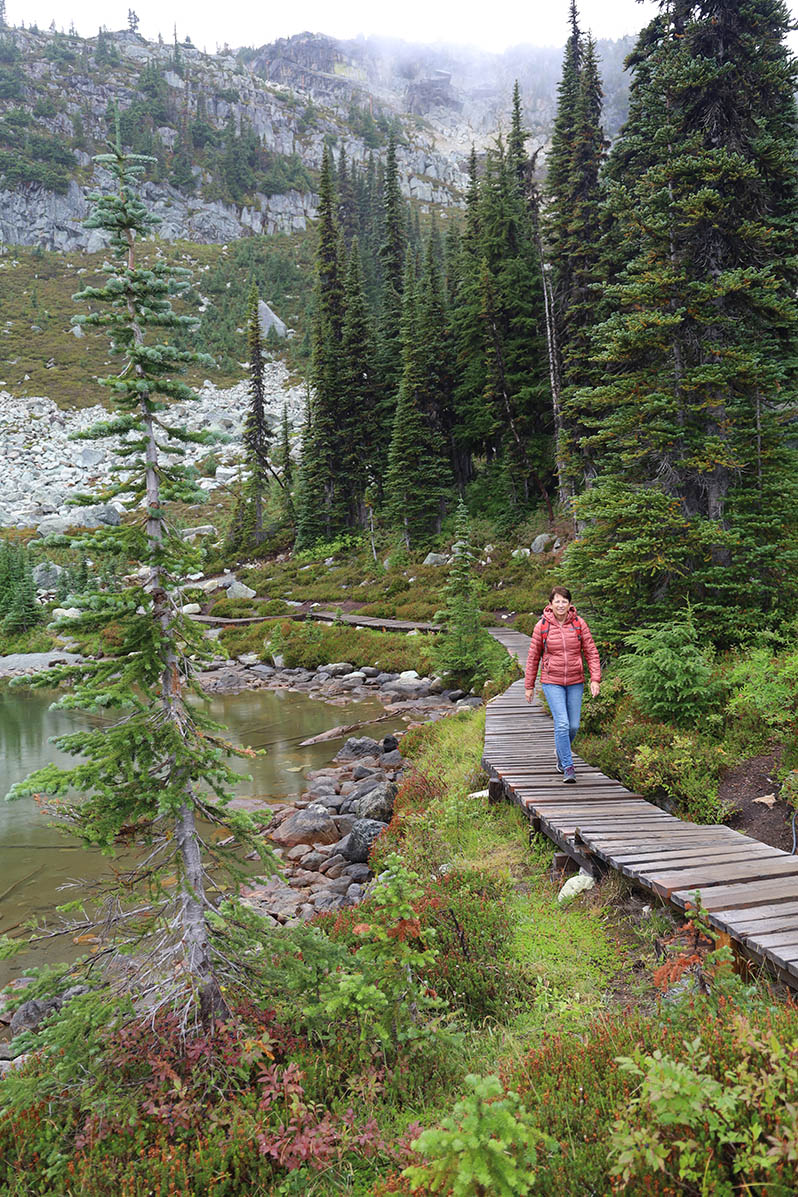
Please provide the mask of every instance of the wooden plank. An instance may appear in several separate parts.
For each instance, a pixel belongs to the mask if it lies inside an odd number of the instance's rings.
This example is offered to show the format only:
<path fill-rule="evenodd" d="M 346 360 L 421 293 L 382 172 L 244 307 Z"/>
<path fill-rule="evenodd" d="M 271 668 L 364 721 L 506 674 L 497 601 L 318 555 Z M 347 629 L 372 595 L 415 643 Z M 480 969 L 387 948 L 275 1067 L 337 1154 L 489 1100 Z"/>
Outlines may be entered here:
<path fill-rule="evenodd" d="M 765 922 L 774 921 L 787 921 L 798 914 L 798 901 L 785 900 L 779 903 L 746 909 L 738 909 L 715 911 L 712 915 L 712 921 L 722 928 L 728 930 L 735 935 L 742 934 Z"/>
<path fill-rule="evenodd" d="M 638 875 L 634 865 L 630 865 L 622 859 L 616 856 L 615 852 L 611 849 L 598 852 L 594 849 L 591 849 L 597 857 L 605 860 L 620 871 L 631 878 L 636 879 Z M 697 857 L 701 857 L 710 850 L 711 845 L 695 845 L 690 848 L 693 863 Z M 640 884 L 645 884 L 642 880 Z"/>
<path fill-rule="evenodd" d="M 755 934 L 745 937 L 745 941 L 748 947 L 772 948 L 777 949 L 782 946 L 798 945 L 798 926 L 767 933 Z"/>
<path fill-rule="evenodd" d="M 794 900 L 798 895 L 798 881 L 794 878 L 787 877 L 781 879 L 761 881 L 753 880 L 736 884 L 721 885 L 707 888 L 706 893 L 700 885 L 693 885 L 688 888 L 671 891 L 670 900 L 682 908 L 689 904 L 695 904 L 696 891 L 700 891 L 702 904 L 709 911 L 716 909 L 728 910 L 737 907 L 764 905 L 776 899 L 787 898 Z"/>
<path fill-rule="evenodd" d="M 683 824 L 666 829 L 652 826 L 650 830 L 643 828 L 640 835 L 635 841 L 629 840 L 627 831 L 597 833 L 591 837 L 591 846 L 599 851 L 602 847 L 617 848 L 627 842 L 632 849 L 644 842 L 650 841 L 665 844 L 669 842 L 677 845 L 692 840 L 696 842 L 720 842 L 723 835 L 711 836 L 692 826 Z"/>
<path fill-rule="evenodd" d="M 798 894 L 798 858 L 782 857 L 727 865 L 694 865 L 693 869 L 667 871 L 657 868 L 649 869 L 639 874 L 639 879 L 653 887 L 657 893 L 667 897 L 673 889 L 683 889 L 689 885 L 700 886 L 703 894 L 704 890 L 717 885 L 750 880 L 756 882 L 782 877 L 794 879 L 795 893 Z"/>
<path fill-rule="evenodd" d="M 650 860 L 666 861 L 671 858 L 676 859 L 689 855 L 691 850 L 687 847 L 676 847 L 650 850 L 634 850 L 627 852 L 621 849 L 616 853 L 616 857 L 620 862 L 632 865 Z M 715 842 L 711 840 L 705 841 L 709 846 L 706 850 L 707 859 L 726 853 L 749 850 L 764 854 L 779 853 L 779 849 L 774 849 L 758 841 L 743 839 L 741 846 L 730 842 Z"/>
<path fill-rule="evenodd" d="M 753 859 L 758 860 L 767 859 L 770 854 L 747 851 L 727 850 L 721 853 L 714 853 L 704 849 L 695 849 L 688 853 L 677 856 L 671 855 L 661 859 L 648 857 L 643 860 L 630 860 L 615 856 L 612 863 L 626 875 L 634 878 L 645 874 L 654 867 L 665 868 L 672 872 L 680 870 L 695 868 L 697 856 L 710 865 L 730 865 L 748 862 Z"/>

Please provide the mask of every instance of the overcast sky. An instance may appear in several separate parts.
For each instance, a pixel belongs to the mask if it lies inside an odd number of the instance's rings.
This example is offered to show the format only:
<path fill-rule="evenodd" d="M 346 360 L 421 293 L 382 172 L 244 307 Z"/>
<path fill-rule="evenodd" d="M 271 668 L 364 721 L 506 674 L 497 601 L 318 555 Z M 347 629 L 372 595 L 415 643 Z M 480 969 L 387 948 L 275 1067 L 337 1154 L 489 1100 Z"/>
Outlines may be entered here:
<path fill-rule="evenodd" d="M 472 44 L 486 50 L 501 50 L 517 44 L 563 45 L 567 35 L 568 0 L 494 0 L 490 3 L 465 3 L 461 0 L 408 0 L 392 5 L 366 0 L 296 0 L 290 4 L 232 5 L 229 9 L 201 0 L 78 0 L 6 0 L 7 18 L 10 24 L 35 23 L 46 29 L 54 19 L 58 28 L 68 29 L 73 22 L 79 34 L 93 37 L 101 24 L 110 29 L 126 28 L 128 8 L 133 8 L 140 19 L 139 32 L 155 41 L 159 32 L 170 41 L 175 27 L 181 40 L 188 34 L 197 47 L 213 52 L 219 46 L 261 45 L 281 37 L 309 30 L 346 38 L 364 34 L 381 34 L 419 42 L 445 41 L 454 44 Z M 600 38 L 616 38 L 638 31 L 658 7 L 652 0 L 578 0 L 581 27 Z M 789 7 L 794 16 L 798 13 L 798 0 L 790 0 Z"/>
<path fill-rule="evenodd" d="M 456 44 L 472 44 L 488 50 L 501 50 L 516 44 L 563 45 L 566 35 L 568 0 L 494 0 L 488 4 L 465 4 L 460 0 L 406 0 L 394 5 L 365 0 L 300 0 L 287 4 L 234 4 L 229 7 L 186 0 L 82 0 L 7 0 L 7 18 L 10 24 L 34 23 L 46 29 L 54 18 L 57 27 L 68 29 L 72 21 L 81 36 L 94 36 L 101 24 L 112 30 L 126 27 L 128 9 L 132 7 L 140 19 L 139 32 L 154 40 L 159 32 L 170 41 L 175 24 L 180 38 L 188 34 L 196 46 L 213 51 L 217 45 L 259 45 L 306 30 L 326 33 L 339 37 L 354 37 L 360 33 L 388 35 L 419 42 L 445 41 Z M 656 7 L 655 3 L 630 0 L 579 0 L 580 23 L 599 37 L 618 37 L 637 31 Z"/>

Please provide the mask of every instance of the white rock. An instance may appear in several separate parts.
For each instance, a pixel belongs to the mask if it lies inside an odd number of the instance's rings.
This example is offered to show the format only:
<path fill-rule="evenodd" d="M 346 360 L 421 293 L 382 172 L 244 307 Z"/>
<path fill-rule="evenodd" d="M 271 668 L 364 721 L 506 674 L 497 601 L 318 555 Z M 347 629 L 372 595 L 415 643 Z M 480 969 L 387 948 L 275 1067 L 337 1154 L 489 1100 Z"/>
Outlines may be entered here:
<path fill-rule="evenodd" d="M 531 554 L 530 549 L 525 547 L 519 547 L 512 551 L 511 556 L 518 559 L 523 558 L 529 558 Z"/>
<path fill-rule="evenodd" d="M 201 606 L 197 603 L 189 603 L 183 605 L 181 608 L 181 613 L 185 615 L 190 615 L 199 614 L 201 611 Z"/>
<path fill-rule="evenodd" d="M 72 619 L 79 618 L 82 614 L 81 610 L 75 607 L 66 608 L 56 607 L 52 613 L 53 620 Z"/>
<path fill-rule="evenodd" d="M 567 880 L 561 888 L 558 894 L 558 903 L 563 904 L 567 904 L 580 894 L 594 888 L 596 883 L 593 877 L 585 871 L 580 869 L 579 873 L 575 874 Z"/>
<path fill-rule="evenodd" d="M 227 594 L 230 599 L 248 599 L 256 596 L 256 591 L 238 580 L 233 580 L 227 588 Z"/>

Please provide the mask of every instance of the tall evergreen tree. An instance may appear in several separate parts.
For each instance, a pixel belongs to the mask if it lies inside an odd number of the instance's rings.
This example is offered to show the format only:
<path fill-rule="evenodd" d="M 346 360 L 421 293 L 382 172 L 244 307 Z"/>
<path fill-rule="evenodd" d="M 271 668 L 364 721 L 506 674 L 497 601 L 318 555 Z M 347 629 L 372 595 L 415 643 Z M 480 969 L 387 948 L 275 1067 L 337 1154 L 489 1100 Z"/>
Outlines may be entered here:
<path fill-rule="evenodd" d="M 596 472 L 583 443 L 579 414 L 570 402 L 574 387 L 583 387 L 591 381 L 593 368 L 590 356 L 590 331 L 595 321 L 596 295 L 592 292 L 600 277 L 599 173 L 606 145 L 601 126 L 601 86 L 593 39 L 580 34 L 576 5 L 572 0 L 570 16 L 571 32 L 565 49 L 557 112 L 545 188 L 547 202 L 543 223 L 546 298 L 549 302 L 548 331 L 560 498 L 567 505 Z"/>
<path fill-rule="evenodd" d="M 480 240 L 482 252 L 479 287 L 480 317 L 482 321 L 485 369 L 483 424 L 491 450 L 511 463 L 517 502 L 528 503 L 533 489 L 538 491 L 550 518 L 554 517 L 548 490 L 551 471 L 551 402 L 549 393 L 541 271 L 530 212 L 516 174 L 500 140 L 487 157 L 485 174 L 480 187 Z"/>
<path fill-rule="evenodd" d="M 399 384 L 403 367 L 401 327 L 403 276 L 407 239 L 397 163 L 395 137 L 391 134 L 388 145 L 382 201 L 383 216 L 382 237 L 379 248 L 380 286 L 380 302 L 376 356 L 379 391 L 377 398 L 377 420 L 378 434 L 386 446 L 391 438 Z"/>
<path fill-rule="evenodd" d="M 320 177 L 317 234 L 315 309 L 311 374 L 312 388 L 309 399 L 296 503 L 297 515 L 297 548 L 305 548 L 322 539 L 328 539 L 344 525 L 339 499 L 340 474 L 337 455 L 342 394 L 342 363 L 340 348 L 343 325 L 343 275 L 332 158 L 329 147 L 325 146 Z"/>
<path fill-rule="evenodd" d="M 385 445 L 380 443 L 376 423 L 376 392 L 373 337 L 362 284 L 359 243 L 356 238 L 352 245 L 345 283 L 345 311 L 342 328 L 341 348 L 342 368 L 342 391 L 345 398 L 345 410 L 342 414 L 342 450 L 338 468 L 346 475 L 346 483 L 349 494 L 349 526 L 364 526 L 366 519 L 364 497 L 367 487 L 381 473 L 385 459 Z"/>
<path fill-rule="evenodd" d="M 287 404 L 284 403 L 281 424 L 279 450 L 279 463 L 281 470 L 282 484 L 282 500 L 286 517 L 293 522 L 295 516 L 293 504 L 293 465 L 291 456 L 290 437 L 290 428 Z"/>
<path fill-rule="evenodd" d="M 383 287 L 392 286 L 394 291 L 401 296 L 407 239 L 404 229 L 404 214 L 399 179 L 395 136 L 391 134 L 389 140 L 386 159 L 383 199 L 383 230 L 379 253 Z"/>
<path fill-rule="evenodd" d="M 596 354 L 607 381 L 576 396 L 591 424 L 589 443 L 604 476 L 628 486 L 659 487 L 678 502 L 687 521 L 706 528 L 707 557 L 685 561 L 685 577 L 670 590 L 691 595 L 705 614 L 708 628 L 720 636 L 745 626 L 770 601 L 789 611 L 795 602 L 796 465 L 782 429 L 794 411 L 796 329 L 795 65 L 784 44 L 789 18 L 780 0 L 756 0 L 742 6 L 730 0 L 663 2 L 660 14 L 640 37 L 629 124 L 613 155 L 609 200 L 616 255 L 624 247 L 628 256 L 608 294 L 616 310 L 596 331 Z"/>
<path fill-rule="evenodd" d="M 386 504 L 390 520 L 400 531 L 407 548 L 440 530 L 444 499 L 449 480 L 444 443 L 440 433 L 429 413 L 429 378 L 423 353 L 416 280 L 412 259 L 408 259 L 403 288 L 402 335 L 403 367 L 388 458 L 386 486 Z"/>
<path fill-rule="evenodd" d="M 211 927 L 214 905 L 207 887 L 207 866 L 220 863 L 220 853 L 204 847 L 197 819 L 232 827 L 237 839 L 249 837 L 250 821 L 228 808 L 234 774 L 224 762 L 230 749 L 198 705 L 187 701 L 195 692 L 192 658 L 205 659 L 203 638 L 180 610 L 179 585 L 198 560 L 167 515 L 170 501 L 195 502 L 200 495 L 179 459 L 185 442 L 210 443 L 206 434 L 190 433 L 168 419 L 168 400 L 191 400 L 195 393 L 176 376 L 189 362 L 209 362 L 195 353 L 152 340 L 152 333 L 196 327 L 195 319 L 173 313 L 169 296 L 187 289 L 187 275 L 161 263 L 150 269 L 138 265 L 135 241 L 149 233 L 154 221 L 135 194 L 136 177 L 146 163 L 122 154 L 118 135 L 112 152 L 97 159 L 116 180 L 117 190 L 97 197 L 88 226 L 110 233 L 114 270 L 104 287 L 89 286 L 77 296 L 95 309 L 79 323 L 106 328 L 123 368 L 100 382 L 108 388 L 114 412 L 80 437 L 117 437 L 117 480 L 105 497 L 126 494 L 131 519 L 79 538 L 95 555 L 109 554 L 141 568 L 122 591 L 97 590 L 79 601 L 84 613 L 67 626 L 93 633 L 112 623 L 116 633 L 104 656 L 36 676 L 34 686 L 73 681 L 58 705 L 117 714 L 116 722 L 59 737 L 59 748 L 84 759 L 70 770 L 49 765 L 13 788 L 12 795 L 83 793 L 83 802 L 58 809 L 82 838 L 109 851 L 130 837 L 147 842 L 146 880 L 148 920 L 138 901 L 133 925 L 144 963 L 136 980 L 137 1000 L 178 1006 L 185 1026 L 192 1023 L 197 1004 L 204 1023 L 227 1012 L 220 980 L 227 966 Z M 117 927 L 123 916 L 116 907 L 109 922 Z"/>
<path fill-rule="evenodd" d="M 270 472 L 269 453 L 271 434 L 266 418 L 263 361 L 263 346 L 257 285 L 253 284 L 249 298 L 247 322 L 247 342 L 249 362 L 249 384 L 250 400 L 244 425 L 243 444 L 243 464 L 248 476 L 239 490 L 233 516 L 229 541 L 232 549 L 243 551 L 259 546 L 265 538 L 263 522 L 264 505 Z"/>

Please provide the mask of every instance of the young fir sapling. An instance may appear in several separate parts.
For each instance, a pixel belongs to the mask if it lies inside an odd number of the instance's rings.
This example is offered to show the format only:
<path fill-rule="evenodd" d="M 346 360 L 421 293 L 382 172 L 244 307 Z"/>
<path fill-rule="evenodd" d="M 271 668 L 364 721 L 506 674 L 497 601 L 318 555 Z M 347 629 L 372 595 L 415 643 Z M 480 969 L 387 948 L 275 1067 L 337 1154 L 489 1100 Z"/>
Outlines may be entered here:
<path fill-rule="evenodd" d="M 207 655 L 201 633 L 181 611 L 181 581 L 198 565 L 198 552 L 183 540 L 167 514 L 170 501 L 195 502 L 200 498 L 191 472 L 181 460 L 188 442 L 212 443 L 208 433 L 190 433 L 168 418 L 169 400 L 193 400 L 196 394 L 178 376 L 189 363 L 211 361 L 199 354 L 156 340 L 152 334 L 196 329 L 197 319 L 173 312 L 170 299 L 188 288 L 188 273 L 158 260 L 151 268 L 137 261 L 137 244 L 156 224 L 134 189 L 148 159 L 123 153 L 118 132 L 115 144 L 96 160 L 116 179 L 116 190 L 96 196 L 87 226 L 109 233 L 111 262 L 105 286 L 88 286 L 74 298 L 92 304 L 92 313 L 75 318 L 78 324 L 105 329 L 122 364 L 118 374 L 98 380 L 110 393 L 112 412 L 79 439 L 115 438 L 115 477 L 102 498 L 120 500 L 129 514 L 118 525 L 58 540 L 76 550 L 126 561 L 129 572 L 116 590 L 91 586 L 75 600 L 81 616 L 58 622 L 71 635 L 92 636 L 113 625 L 114 633 L 104 655 L 37 675 L 34 687 L 72 683 L 59 700 L 60 708 L 113 712 L 101 725 L 58 737 L 58 748 L 83 759 L 70 769 L 48 764 L 11 789 L 11 799 L 40 791 L 59 799 L 58 814 L 85 841 L 111 853 L 119 842 L 147 843 L 146 857 L 120 877 L 122 894 L 115 894 L 103 920 L 116 945 L 137 955 L 136 996 L 153 1010 L 168 1003 L 180 1012 L 184 1030 L 199 1015 L 205 1024 L 227 1013 L 222 980 L 236 977 L 239 969 L 225 954 L 212 928 L 217 924 L 211 891 L 219 885 L 219 868 L 240 877 L 235 858 L 212 843 L 199 824 L 220 824 L 263 853 L 247 817 L 229 809 L 236 774 L 227 762 L 234 749 L 191 697 L 200 695 L 193 671 Z M 97 502 L 97 496 L 81 496 L 78 503 Z M 125 897 L 137 896 L 131 912 Z"/>

